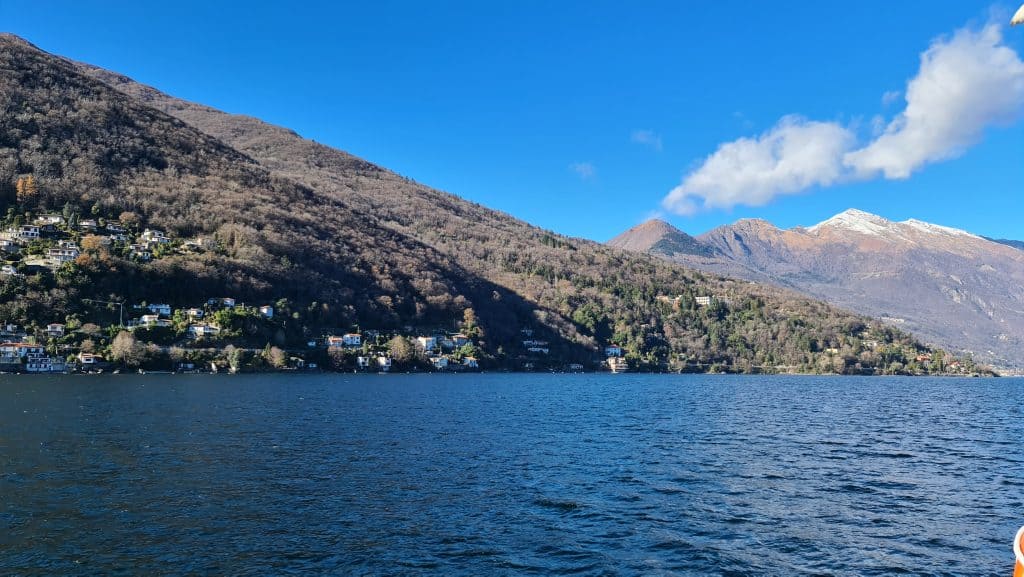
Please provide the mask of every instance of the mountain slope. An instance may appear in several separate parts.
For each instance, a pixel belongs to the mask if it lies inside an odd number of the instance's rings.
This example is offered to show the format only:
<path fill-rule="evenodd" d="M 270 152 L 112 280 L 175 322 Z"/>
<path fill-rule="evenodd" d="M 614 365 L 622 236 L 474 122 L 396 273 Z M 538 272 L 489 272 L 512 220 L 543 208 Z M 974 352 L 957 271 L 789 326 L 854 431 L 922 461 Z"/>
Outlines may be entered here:
<path fill-rule="evenodd" d="M 163 259 L 149 267 L 119 262 L 120 275 L 91 275 L 90 290 L 114 291 L 130 300 L 179 300 L 200 290 L 208 294 L 234 294 L 246 300 L 278 295 L 305 302 L 330 302 L 344 305 L 325 312 L 327 320 L 344 326 L 358 317 L 384 322 L 396 316 L 442 320 L 455 313 L 447 303 L 430 303 L 433 294 L 489 294 L 492 288 L 459 271 L 445 256 L 358 213 L 342 199 L 321 197 L 302 184 L 276 175 L 224 143 L 81 74 L 72 64 L 44 53 L 14 36 L 0 37 L 3 126 L 0 135 L 0 181 L 8 204 L 13 200 L 13 182 L 18 175 L 33 174 L 41 189 L 32 206 L 54 209 L 68 204 L 115 220 L 122 211 L 142 216 L 142 225 L 158 226 L 181 237 L 206 236 L 216 239 L 222 248 L 217 254 Z M 383 307 L 378 299 L 409 294 L 409 300 Z M 403 273 L 386 276 L 390 286 L 383 286 L 374 270 L 399 270 Z"/>
<path fill-rule="evenodd" d="M 893 343 L 906 355 L 923 349 L 906 335 L 785 291 L 701 275 L 658 260 L 547 232 L 508 216 L 421 185 L 345 153 L 308 141 L 285 129 L 177 100 L 108 72 L 54 57 L 10 35 L 0 37 L 0 180 L 6 188 L 10 224 L 25 210 L 57 210 L 131 221 L 167 230 L 178 237 L 209 237 L 216 248 L 206 253 L 173 255 L 143 264 L 101 252 L 94 258 L 80 259 L 51 277 L 41 273 L 22 281 L 4 281 L 0 315 L 10 320 L 39 323 L 56 317 L 94 314 L 81 305 L 82 297 L 188 305 L 199 299 L 226 294 L 248 300 L 292 299 L 296 305 L 295 340 L 330 327 L 360 327 L 410 331 L 453 328 L 473 311 L 483 329 L 482 348 L 496 360 L 530 360 L 519 329 L 529 330 L 550 343 L 551 358 L 592 360 L 609 340 L 622 344 L 636 363 L 718 363 L 743 371 L 756 367 L 835 371 L 904 370 L 891 353 L 876 352 L 864 342 Z M 29 201 L 12 199 L 12 183 L 28 174 L 39 183 L 40 194 Z M 700 295 L 716 296 L 714 307 L 694 304 Z"/>
<path fill-rule="evenodd" d="M 638 225 L 608 241 L 608 245 L 617 248 L 637 252 L 649 252 L 666 255 L 687 254 L 698 256 L 710 256 L 713 251 L 707 246 L 701 243 L 694 238 L 663 220 L 657 219 L 652 219 Z"/>
<path fill-rule="evenodd" d="M 1006 367 L 1024 367 L 1024 252 L 963 231 L 911 219 L 896 223 L 866 212 L 850 209 L 812 227 L 782 230 L 765 221 L 744 220 L 712 230 L 696 238 L 716 254 L 714 260 L 660 255 L 664 258 L 705 270 L 729 274 L 789 287 L 860 313 L 882 318 L 945 347 L 961 347 L 982 359 Z"/>

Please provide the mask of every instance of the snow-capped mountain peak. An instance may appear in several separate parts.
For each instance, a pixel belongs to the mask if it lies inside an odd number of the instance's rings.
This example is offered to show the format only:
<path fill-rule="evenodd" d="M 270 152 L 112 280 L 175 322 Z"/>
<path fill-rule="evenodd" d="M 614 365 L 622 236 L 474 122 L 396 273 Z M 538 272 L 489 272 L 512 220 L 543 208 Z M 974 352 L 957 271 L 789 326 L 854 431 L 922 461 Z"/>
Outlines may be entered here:
<path fill-rule="evenodd" d="M 894 223 L 882 217 L 856 209 L 849 209 L 826 220 L 806 229 L 809 233 L 817 233 L 826 228 L 841 228 L 868 235 L 880 236 L 889 231 Z"/>

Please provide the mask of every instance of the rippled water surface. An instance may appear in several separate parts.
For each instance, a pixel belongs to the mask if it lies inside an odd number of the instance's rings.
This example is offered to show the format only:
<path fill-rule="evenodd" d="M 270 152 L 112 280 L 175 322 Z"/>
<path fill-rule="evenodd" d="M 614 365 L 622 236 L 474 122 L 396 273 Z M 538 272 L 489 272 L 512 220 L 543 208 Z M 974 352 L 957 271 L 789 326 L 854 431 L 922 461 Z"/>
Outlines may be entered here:
<path fill-rule="evenodd" d="M 0 575 L 157 574 L 285 575 L 290 574 L 582 574 L 586 575 L 681 574 L 1010 575 L 1010 541 L 1024 514 L 1024 380 L 603 375 L 125 376 L 6 377 L 0 381 Z"/>

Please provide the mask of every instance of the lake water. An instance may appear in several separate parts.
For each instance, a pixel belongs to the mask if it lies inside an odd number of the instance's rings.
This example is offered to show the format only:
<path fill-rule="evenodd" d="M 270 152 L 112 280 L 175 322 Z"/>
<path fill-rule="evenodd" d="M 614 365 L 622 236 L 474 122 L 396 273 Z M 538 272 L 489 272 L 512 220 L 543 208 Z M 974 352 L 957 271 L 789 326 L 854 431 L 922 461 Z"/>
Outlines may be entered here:
<path fill-rule="evenodd" d="M 1013 533 L 1024 521 L 1024 380 L 606 375 L 119 376 L 4 377 L 0 382 L 0 575 L 321 574 L 571 574 L 598 575 L 704 574 L 1011 575 Z"/>

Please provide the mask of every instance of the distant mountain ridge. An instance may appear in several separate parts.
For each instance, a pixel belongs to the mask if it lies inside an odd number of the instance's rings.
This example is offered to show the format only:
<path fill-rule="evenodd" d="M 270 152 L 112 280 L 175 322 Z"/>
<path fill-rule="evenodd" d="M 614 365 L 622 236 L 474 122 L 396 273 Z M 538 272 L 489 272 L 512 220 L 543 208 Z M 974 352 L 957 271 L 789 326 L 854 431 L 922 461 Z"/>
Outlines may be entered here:
<path fill-rule="evenodd" d="M 637 226 L 608 241 L 608 245 L 618 248 L 638 252 L 653 252 L 666 255 L 681 254 L 688 254 L 700 256 L 710 256 L 713 252 L 709 246 L 703 244 L 696 239 L 661 219 L 652 219 Z"/>
<path fill-rule="evenodd" d="M 912 331 L 937 344 L 970 352 L 977 358 L 1002 366 L 1018 368 L 1024 365 L 1024 255 L 1019 242 L 995 241 L 962 230 L 912 219 L 898 223 L 857 209 L 850 209 L 812 226 L 782 230 L 763 220 L 746 219 L 703 233 L 694 239 L 711 251 L 711 259 L 657 250 L 657 238 L 645 238 L 646 251 L 666 259 L 704 270 L 785 286 L 863 314 L 871 315 Z M 618 247 L 630 244 L 630 238 L 617 237 L 614 242 Z"/>
<path fill-rule="evenodd" d="M 996 239 L 987 237 L 983 237 L 988 240 L 1016 248 L 1020 250 L 1024 250 L 1024 241 L 1007 239 Z"/>

